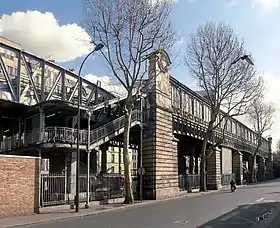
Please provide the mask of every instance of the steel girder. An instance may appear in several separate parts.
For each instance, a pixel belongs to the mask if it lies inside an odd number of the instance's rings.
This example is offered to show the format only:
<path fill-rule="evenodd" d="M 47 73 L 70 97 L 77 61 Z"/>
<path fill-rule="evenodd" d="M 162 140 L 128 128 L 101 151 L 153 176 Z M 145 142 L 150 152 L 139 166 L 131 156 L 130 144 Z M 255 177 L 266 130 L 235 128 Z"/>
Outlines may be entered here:
<path fill-rule="evenodd" d="M 20 49 L 8 45 L 0 41 L 0 99 L 6 100 L 27 105 L 32 105 L 51 100 L 61 100 L 69 102 L 76 105 L 78 101 L 78 75 L 70 70 L 65 69 L 51 61 L 48 61 Z M 100 87 L 100 82 L 96 84 L 92 83 L 82 77 L 82 102 L 81 106 L 87 107 L 92 103 L 99 103 L 106 100 L 114 98 L 114 95 Z"/>
<path fill-rule="evenodd" d="M 193 120 L 188 119 L 184 119 L 178 116 L 174 115 L 173 116 L 173 133 L 184 135 L 203 140 L 205 136 L 207 125 L 200 123 L 194 122 L 195 118 L 191 119 Z M 225 138 L 222 145 L 234 149 L 241 151 L 245 151 L 251 153 L 255 150 L 257 145 L 256 145 L 237 136 L 231 133 L 227 132 L 225 132 Z M 222 139 L 222 129 L 217 129 L 215 132 L 215 137 L 214 142 L 209 142 L 214 144 L 217 140 Z M 267 151 L 263 148 L 262 147 L 259 151 L 259 155 L 263 157 L 268 157 L 268 151 Z"/>
<path fill-rule="evenodd" d="M 186 86 L 174 78 L 170 76 L 171 92 L 171 96 L 173 109 L 174 123 L 174 131 L 180 133 L 189 135 L 198 138 L 204 138 L 205 130 L 207 127 L 208 122 L 204 120 L 206 107 L 209 109 L 210 105 L 206 99 L 190 89 Z M 233 148 L 251 151 L 257 146 L 255 143 L 245 138 L 245 134 L 241 134 L 244 136 L 240 136 L 235 133 L 230 132 L 226 131 L 227 136 L 225 140 L 225 144 L 227 144 Z M 230 121 L 239 128 L 240 132 L 247 132 L 248 135 L 252 135 L 252 138 L 256 137 L 256 133 L 251 129 L 239 121 L 235 119 L 231 119 Z M 269 149 L 268 140 L 263 137 L 263 143 L 260 149 L 262 154 L 268 154 Z M 194 110 L 195 107 L 193 107 L 195 102 L 198 103 L 201 109 L 198 117 Z M 221 133 L 217 132 L 216 131 L 217 137 L 221 137 Z M 221 111 L 221 115 L 226 114 Z M 187 97 L 189 99 L 184 99 Z M 221 128 L 219 131 L 221 132 Z"/>

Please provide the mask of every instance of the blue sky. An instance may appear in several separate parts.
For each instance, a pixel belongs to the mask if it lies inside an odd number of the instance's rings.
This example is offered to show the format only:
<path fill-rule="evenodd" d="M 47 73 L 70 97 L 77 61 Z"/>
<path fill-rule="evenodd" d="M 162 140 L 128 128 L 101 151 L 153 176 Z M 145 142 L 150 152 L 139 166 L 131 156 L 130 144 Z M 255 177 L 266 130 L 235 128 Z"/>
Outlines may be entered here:
<path fill-rule="evenodd" d="M 178 79 L 187 83 L 191 83 L 191 79 L 186 74 L 187 70 L 183 63 L 182 57 L 187 40 L 190 33 L 195 31 L 198 25 L 210 20 L 219 22 L 224 21 L 230 24 L 240 37 L 244 39 L 246 47 L 253 55 L 256 60 L 256 63 L 259 69 L 277 76 L 279 69 L 279 65 L 276 60 L 280 49 L 280 29 L 277 22 L 280 21 L 280 11 L 278 7 L 267 8 L 261 2 L 253 7 L 254 0 L 235 0 L 231 1 L 227 0 L 177 0 L 173 10 L 172 20 L 179 40 L 181 37 L 184 42 L 180 44 L 180 51 L 181 55 L 177 60 L 176 67 L 172 69 L 172 74 Z M 43 13 L 48 12 L 53 13 L 59 24 L 62 25 L 74 23 L 80 24 L 83 18 L 82 0 L 50 0 L 46 1 L 30 0 L 19 1 L 15 0 L 3 1 L 6 3 L 1 5 L 0 14 L 10 14 L 18 11 L 37 10 Z M 92 73 L 98 75 L 110 75 L 109 69 L 101 69 L 99 64 L 103 61 L 96 57 L 94 60 L 86 65 L 85 73 Z M 74 61 L 62 64 L 68 67 L 77 67 L 81 59 L 79 58 Z M 268 2 L 276 0 L 265 0 Z"/>
<path fill-rule="evenodd" d="M 227 22 L 232 26 L 241 39 L 244 39 L 246 49 L 253 55 L 257 67 L 259 71 L 263 72 L 268 83 L 267 99 L 275 103 L 277 109 L 277 113 L 280 114 L 280 100 L 278 102 L 280 81 L 278 57 L 280 52 L 280 29 L 279 25 L 280 17 L 280 8 L 279 4 L 280 0 L 176 0 L 172 17 L 172 21 L 179 40 L 181 40 L 177 46 L 180 50 L 181 54 L 176 62 L 176 67 L 172 67 L 172 75 L 186 84 L 193 85 L 193 79 L 188 76 L 187 68 L 183 65 L 183 55 L 188 39 L 189 34 L 196 31 L 198 25 L 210 20 L 216 22 Z M 0 34 L 21 43 L 26 49 L 42 56 L 47 55 L 63 60 L 62 65 L 68 68 L 78 68 L 82 58 L 76 56 L 83 56 L 89 50 L 85 47 L 74 50 L 76 43 L 67 36 L 74 31 L 84 37 L 88 37 L 80 27 L 83 17 L 83 13 L 82 0 L 1 0 L 0 16 L 6 14 L 6 19 L 0 19 Z M 83 74 L 92 74 L 98 76 L 110 76 L 111 74 L 109 69 L 103 66 L 103 58 L 96 56 L 87 61 Z M 280 121 L 276 121 L 273 133 L 278 139 L 280 136 Z M 20 15 L 18 14 L 11 16 L 11 14 L 19 11 L 24 12 Z M 36 13 L 25 13 L 28 11 L 39 11 Z M 66 58 L 71 56 L 70 61 Z M 67 30 L 67 34 L 63 34 Z"/>

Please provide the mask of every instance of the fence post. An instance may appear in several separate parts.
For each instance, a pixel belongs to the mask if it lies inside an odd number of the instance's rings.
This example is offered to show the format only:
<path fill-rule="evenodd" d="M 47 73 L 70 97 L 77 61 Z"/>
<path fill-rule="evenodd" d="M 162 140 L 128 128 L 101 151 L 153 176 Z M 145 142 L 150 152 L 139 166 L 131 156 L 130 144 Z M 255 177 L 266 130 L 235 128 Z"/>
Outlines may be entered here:
<path fill-rule="evenodd" d="M 41 195 L 41 149 L 38 149 L 38 156 L 35 160 L 35 175 L 34 192 L 34 213 L 40 213 L 40 209 Z"/>

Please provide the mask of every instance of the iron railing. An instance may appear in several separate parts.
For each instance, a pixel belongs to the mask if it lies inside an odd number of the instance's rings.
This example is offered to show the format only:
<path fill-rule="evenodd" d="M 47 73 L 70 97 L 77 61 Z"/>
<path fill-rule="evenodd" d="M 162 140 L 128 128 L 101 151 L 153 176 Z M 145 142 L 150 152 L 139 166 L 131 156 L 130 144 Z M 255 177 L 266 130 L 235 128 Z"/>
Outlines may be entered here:
<path fill-rule="evenodd" d="M 98 141 L 103 138 L 108 136 L 117 131 L 123 128 L 124 128 L 125 120 L 126 116 L 122 116 L 118 118 L 98 128 L 91 131 L 90 136 L 90 140 L 91 144 L 92 144 Z M 138 110 L 134 110 L 132 113 L 131 120 L 132 124 L 135 121 L 141 121 L 141 117 L 142 113 Z"/>
<path fill-rule="evenodd" d="M 179 185 L 180 191 L 189 191 L 193 189 L 197 189 L 200 188 L 200 174 L 186 174 L 184 175 L 179 175 Z"/>
<path fill-rule="evenodd" d="M 76 175 L 69 176 L 62 174 L 41 174 L 41 186 L 40 203 L 41 207 L 52 206 L 57 205 L 70 204 L 74 202 L 75 191 L 76 187 Z M 123 177 L 117 174 L 105 174 L 103 175 L 90 175 L 89 182 L 89 197 L 90 201 L 94 201 L 98 200 L 119 198 L 123 197 L 124 193 L 124 182 Z M 80 202 L 86 202 L 87 178 L 85 175 L 81 175 L 79 179 L 80 183 Z"/>
<path fill-rule="evenodd" d="M 61 127 L 47 127 L 43 129 L 35 129 L 31 131 L 21 135 L 17 134 L 7 138 L 4 138 L 0 146 L 0 151 L 7 151 L 18 148 L 36 144 L 45 143 L 58 143 L 77 144 L 77 130 L 73 128 Z M 117 131 L 118 131 L 124 127 L 125 116 L 122 116 L 96 129 L 93 129 L 90 134 L 90 138 L 91 144 L 95 143 L 104 138 L 107 137 Z M 87 130 L 80 130 L 80 145 L 87 145 L 87 137 L 88 133 Z M 132 113 L 131 122 L 133 123 L 141 120 L 141 112 L 138 110 L 134 110 Z"/>
<path fill-rule="evenodd" d="M 222 174 L 221 177 L 221 185 L 223 186 L 230 185 L 231 180 L 234 179 L 235 181 L 235 174 L 233 173 L 229 173 L 231 174 Z"/>

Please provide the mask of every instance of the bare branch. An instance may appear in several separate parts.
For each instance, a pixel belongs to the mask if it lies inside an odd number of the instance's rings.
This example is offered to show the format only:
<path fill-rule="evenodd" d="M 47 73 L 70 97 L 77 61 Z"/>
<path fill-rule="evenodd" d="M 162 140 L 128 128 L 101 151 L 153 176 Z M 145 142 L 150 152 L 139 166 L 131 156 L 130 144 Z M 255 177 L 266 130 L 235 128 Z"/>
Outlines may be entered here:
<path fill-rule="evenodd" d="M 105 49 L 102 53 L 103 56 L 114 75 L 127 91 L 127 97 L 125 103 L 125 111 L 124 150 L 125 183 L 126 191 L 125 202 L 133 203 L 133 197 L 131 187 L 130 166 L 128 153 L 129 139 L 129 134 L 131 122 L 131 116 L 133 105 L 138 96 L 134 96 L 134 92 L 141 93 L 142 81 L 148 73 L 147 62 L 147 57 L 154 52 L 163 49 L 168 52 L 175 43 L 174 34 L 170 21 L 171 5 L 171 0 L 91 0 L 84 0 L 85 4 L 85 27 L 95 43 L 103 42 Z"/>
<path fill-rule="evenodd" d="M 214 148 L 222 144 L 225 138 L 225 128 L 229 119 L 247 113 L 248 109 L 248 105 L 258 94 L 260 90 L 260 80 L 256 75 L 254 66 L 243 60 L 246 53 L 243 42 L 238 39 L 231 27 L 223 23 L 218 24 L 210 23 L 200 26 L 195 34 L 191 34 L 186 54 L 186 62 L 191 74 L 198 84 L 206 93 L 206 98 L 210 104 L 210 118 L 204 139 L 201 153 L 202 159 L 201 167 L 205 168 L 205 161 L 207 158 L 205 150 L 207 142 L 212 141 L 212 145 L 210 151 Z M 218 131 L 222 130 L 220 136 L 216 137 L 214 131 Z M 201 190 L 205 190 L 205 186 L 202 185 Z M 225 113 L 221 114 L 221 109 Z M 204 178 L 202 173 L 201 179 Z M 205 183 L 200 184 L 205 185 Z"/>

